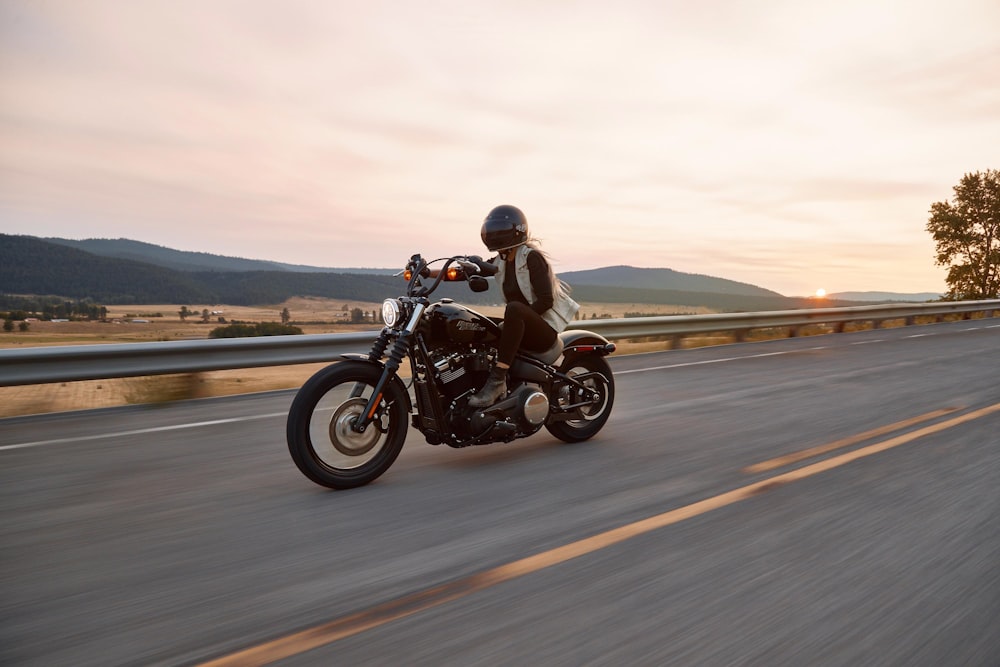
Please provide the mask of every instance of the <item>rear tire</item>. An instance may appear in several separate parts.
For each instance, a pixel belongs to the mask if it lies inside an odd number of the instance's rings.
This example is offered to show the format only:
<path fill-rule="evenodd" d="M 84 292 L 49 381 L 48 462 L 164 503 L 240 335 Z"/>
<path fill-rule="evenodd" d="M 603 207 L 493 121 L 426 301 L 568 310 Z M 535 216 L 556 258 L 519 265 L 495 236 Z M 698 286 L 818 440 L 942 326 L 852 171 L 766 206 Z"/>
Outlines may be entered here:
<path fill-rule="evenodd" d="M 350 427 L 362 413 L 382 373 L 380 365 L 361 361 L 345 361 L 324 368 L 309 379 L 298 392 L 290 408 L 286 430 L 289 452 L 298 469 L 313 482 L 332 489 L 347 489 L 367 484 L 381 475 L 392 465 L 402 448 L 407 428 L 407 398 L 398 382 L 388 383 L 376 408 L 375 417 L 363 433 L 356 432 Z"/>
<path fill-rule="evenodd" d="M 581 383 L 600 393 L 600 399 L 589 406 L 579 408 L 571 419 L 564 421 L 554 421 L 546 424 L 546 429 L 554 436 L 566 442 L 577 442 L 589 439 L 598 433 L 609 419 L 614 401 L 615 392 L 613 376 L 610 367 L 604 358 L 596 355 L 588 355 L 564 362 L 560 370 L 572 377 L 588 375 Z M 555 406 L 575 403 L 571 385 L 556 383 L 550 400 Z"/>

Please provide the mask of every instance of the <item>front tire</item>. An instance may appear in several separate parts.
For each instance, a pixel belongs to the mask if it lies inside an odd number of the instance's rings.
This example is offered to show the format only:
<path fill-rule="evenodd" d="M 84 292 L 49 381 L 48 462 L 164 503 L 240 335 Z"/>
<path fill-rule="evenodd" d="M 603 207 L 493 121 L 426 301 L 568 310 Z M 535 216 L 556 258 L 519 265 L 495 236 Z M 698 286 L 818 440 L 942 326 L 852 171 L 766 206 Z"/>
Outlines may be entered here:
<path fill-rule="evenodd" d="M 577 442 L 589 439 L 601 430 L 609 418 L 613 406 L 615 393 L 614 380 L 610 367 L 603 357 L 588 355 L 564 362 L 561 371 L 572 377 L 579 377 L 582 384 L 598 392 L 599 399 L 592 404 L 576 409 L 567 420 L 551 421 L 546 424 L 546 429 L 554 436 L 566 442 Z M 557 384 L 554 389 L 554 404 L 563 405 L 576 403 L 572 384 Z"/>
<path fill-rule="evenodd" d="M 290 408 L 286 429 L 289 452 L 298 469 L 313 482 L 332 489 L 347 489 L 367 484 L 381 475 L 392 465 L 401 450 L 406 434 L 408 401 L 399 382 L 388 382 L 376 407 L 374 418 L 363 434 L 355 431 L 350 427 L 363 412 L 382 373 L 382 367 L 372 363 L 359 361 L 344 361 L 323 369 L 310 378 L 298 392 Z"/>

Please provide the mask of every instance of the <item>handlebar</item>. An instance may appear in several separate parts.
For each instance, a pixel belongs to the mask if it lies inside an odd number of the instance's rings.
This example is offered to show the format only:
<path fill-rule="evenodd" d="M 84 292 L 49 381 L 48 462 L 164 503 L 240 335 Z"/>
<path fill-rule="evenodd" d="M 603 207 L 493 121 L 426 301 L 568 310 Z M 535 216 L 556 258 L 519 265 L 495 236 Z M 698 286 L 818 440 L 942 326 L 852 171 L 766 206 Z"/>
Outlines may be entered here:
<path fill-rule="evenodd" d="M 411 257 L 402 274 L 408 278 L 407 293 L 412 296 L 423 297 L 435 291 L 442 281 L 463 281 L 472 278 L 484 279 L 497 273 L 498 267 L 474 255 L 470 256 L 460 255 L 428 261 L 424 260 L 418 253 Z M 430 264 L 441 261 L 445 262 L 441 268 L 433 270 L 429 268 Z M 421 278 L 431 278 L 435 281 L 429 285 L 423 285 Z"/>

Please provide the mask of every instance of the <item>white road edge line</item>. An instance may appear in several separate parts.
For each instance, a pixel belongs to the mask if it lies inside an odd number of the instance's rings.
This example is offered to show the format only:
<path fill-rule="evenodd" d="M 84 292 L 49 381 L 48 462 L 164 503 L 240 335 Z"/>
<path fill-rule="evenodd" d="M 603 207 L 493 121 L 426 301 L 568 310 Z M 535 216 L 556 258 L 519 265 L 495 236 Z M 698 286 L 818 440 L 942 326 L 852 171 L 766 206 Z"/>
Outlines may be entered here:
<path fill-rule="evenodd" d="M 0 451 L 28 448 L 40 446 L 106 439 L 194 428 L 285 416 L 288 413 L 282 412 L 243 417 L 223 419 L 140 429 L 128 431 L 57 439 L 0 446 Z"/>
<path fill-rule="evenodd" d="M 793 350 L 765 353 L 735 357 L 731 357 L 674 364 L 636 369 L 617 371 L 613 374 L 621 375 L 652 371 L 718 363 L 773 356 L 777 356 L 796 353 L 806 351 L 813 351 L 826 349 L 826 346 L 820 346 L 803 349 L 805 350 Z"/>
<path fill-rule="evenodd" d="M 14 450 L 41 446 L 98 440 L 193 428 L 261 419 L 286 416 L 286 412 L 277 413 L 173 425 L 128 431 L 23 443 L 8 445 L 0 445 L 0 451 Z M 621 371 L 614 373 L 620 375 L 682 367 L 702 365 L 789 354 L 805 351 L 825 350 L 827 346 L 818 346 L 801 350 L 793 350 L 725 358 Z"/>

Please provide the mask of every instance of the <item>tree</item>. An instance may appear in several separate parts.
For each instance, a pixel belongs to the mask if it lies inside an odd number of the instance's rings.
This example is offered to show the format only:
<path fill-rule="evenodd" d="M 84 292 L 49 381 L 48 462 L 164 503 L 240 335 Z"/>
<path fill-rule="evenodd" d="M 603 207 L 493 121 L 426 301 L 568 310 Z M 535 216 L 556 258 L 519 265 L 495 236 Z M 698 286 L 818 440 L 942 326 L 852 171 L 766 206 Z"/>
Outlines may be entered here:
<path fill-rule="evenodd" d="M 192 313 L 186 305 L 182 306 L 178 313 L 181 321 L 184 322 L 188 316 L 190 316 Z"/>
<path fill-rule="evenodd" d="M 10 332 L 14 330 L 14 322 L 11 318 L 4 319 L 3 330 L 6 332 Z"/>
<path fill-rule="evenodd" d="M 281 320 L 282 325 L 288 325 L 290 321 L 291 317 L 289 309 L 286 307 L 282 309 L 280 314 Z"/>
<path fill-rule="evenodd" d="M 953 202 L 945 201 L 932 204 L 930 218 L 926 228 L 932 235 L 936 244 L 936 264 L 949 267 L 946 281 L 950 289 L 945 298 L 959 300 L 996 299 L 1000 290 L 1000 170 L 988 170 L 984 173 L 965 174 L 954 190 Z"/>
<path fill-rule="evenodd" d="M 201 315 L 203 324 L 204 323 L 209 323 L 210 319 L 210 311 L 206 308 L 202 311 Z"/>
<path fill-rule="evenodd" d="M 353 308 L 350 312 L 350 323 L 363 323 L 366 318 L 365 314 L 363 310 L 359 308 Z"/>

